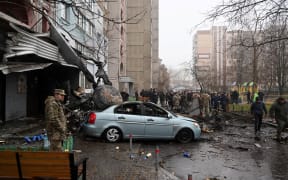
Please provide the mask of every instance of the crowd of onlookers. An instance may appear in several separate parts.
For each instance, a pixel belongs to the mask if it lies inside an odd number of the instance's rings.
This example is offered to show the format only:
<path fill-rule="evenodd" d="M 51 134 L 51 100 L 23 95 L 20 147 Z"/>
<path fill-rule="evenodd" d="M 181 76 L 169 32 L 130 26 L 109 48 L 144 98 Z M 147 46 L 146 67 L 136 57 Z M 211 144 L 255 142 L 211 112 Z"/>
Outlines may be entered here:
<path fill-rule="evenodd" d="M 224 111 L 224 112 L 229 111 L 229 104 L 236 104 L 240 103 L 244 100 L 241 99 L 237 90 L 232 91 L 228 93 L 224 92 L 219 93 L 219 92 L 206 93 L 194 92 L 190 90 L 177 91 L 177 92 L 171 90 L 169 91 L 160 91 L 154 88 L 146 90 L 142 89 L 138 94 L 138 91 L 135 91 L 135 99 L 142 101 L 149 101 L 159 105 L 175 112 L 181 113 L 185 112 L 186 107 L 191 105 L 191 102 L 194 102 L 200 110 L 200 113 L 204 114 L 208 114 L 213 109 Z M 262 92 L 251 94 L 249 90 L 246 94 L 247 98 L 247 103 L 252 104 L 250 103 L 255 102 L 255 98 L 258 97 L 263 101 L 264 94 Z M 123 98 L 124 102 L 128 100 L 128 98 Z"/>
<path fill-rule="evenodd" d="M 177 91 L 178 92 L 171 91 L 163 92 L 165 91 L 160 91 L 151 88 L 150 90 L 142 90 L 139 94 L 136 90 L 135 95 L 136 100 L 148 102 L 152 102 L 173 111 L 177 113 L 190 113 L 196 109 L 198 110 L 200 116 L 205 116 L 212 112 L 218 113 L 220 111 L 226 112 L 229 111 L 229 104 L 245 103 L 242 98 L 243 98 L 243 93 L 240 99 L 239 91 L 235 90 L 228 93 L 223 92 L 219 93 L 215 92 L 210 93 L 202 92 L 194 92 L 189 90 Z M 249 90 L 245 93 L 247 104 L 251 104 L 250 109 L 252 115 L 253 113 L 255 120 L 255 133 L 256 137 L 259 137 L 260 128 L 262 123 L 263 113 L 267 114 L 268 112 L 263 101 L 264 99 L 264 93 L 260 91 L 252 94 Z M 269 113 L 272 118 L 275 118 L 278 125 L 277 132 L 277 140 L 281 142 L 281 133 L 288 125 L 288 104 L 283 97 L 279 97 L 270 108 Z M 127 98 L 123 99 L 124 101 L 128 100 Z"/>
<path fill-rule="evenodd" d="M 197 104 L 197 108 L 199 108 L 201 113 L 209 113 L 212 109 L 216 109 L 220 110 L 227 111 L 227 106 L 231 98 L 225 93 L 205 93 L 195 92 L 188 90 L 179 91 L 175 92 L 171 90 L 166 92 L 162 91 L 158 91 L 155 89 L 151 88 L 150 90 L 146 90 L 142 89 L 139 94 L 136 90 L 135 95 L 136 100 L 147 101 L 149 101 L 167 108 L 175 112 L 181 113 L 184 112 L 187 106 L 191 105 L 191 102 L 194 102 L 194 104 Z M 239 98 L 237 97 L 233 98 L 233 102 L 236 102 L 235 98 Z"/>

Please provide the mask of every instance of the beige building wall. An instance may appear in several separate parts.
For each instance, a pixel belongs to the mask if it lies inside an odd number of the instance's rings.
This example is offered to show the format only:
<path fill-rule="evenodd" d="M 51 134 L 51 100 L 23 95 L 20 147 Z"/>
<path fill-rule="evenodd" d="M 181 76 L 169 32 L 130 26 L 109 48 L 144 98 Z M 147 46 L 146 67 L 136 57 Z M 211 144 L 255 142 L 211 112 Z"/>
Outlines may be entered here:
<path fill-rule="evenodd" d="M 235 54 L 239 49 L 237 46 L 233 45 L 235 40 L 235 37 L 237 37 L 237 32 L 231 31 L 227 31 L 226 36 L 226 47 L 227 51 L 226 56 L 226 70 L 227 68 L 226 77 L 226 85 L 230 87 L 236 84 L 239 80 L 237 76 L 237 58 Z"/>
<path fill-rule="evenodd" d="M 126 68 L 127 70 L 126 53 L 126 23 L 120 23 L 126 21 L 126 0 L 116 0 L 114 1 L 108 1 L 108 17 L 115 22 L 108 21 L 107 34 L 109 40 L 108 43 L 108 74 L 109 78 L 113 85 L 115 87 L 121 90 L 126 88 L 128 90 L 130 85 L 125 85 L 130 83 L 131 78 L 127 77 Z"/>
<path fill-rule="evenodd" d="M 160 74 L 160 67 L 161 61 L 159 58 L 159 0 L 152 0 L 152 87 L 158 89 Z"/>
<path fill-rule="evenodd" d="M 194 37 L 194 41 L 197 42 L 193 44 L 196 44 L 195 49 L 197 53 L 197 66 L 205 66 L 210 68 L 211 66 L 211 62 L 212 44 L 212 39 L 211 32 L 209 31 L 197 31 L 196 35 Z"/>
<path fill-rule="evenodd" d="M 228 87 L 231 83 L 232 79 L 230 76 L 234 76 L 234 74 L 230 72 L 232 69 L 233 60 L 227 58 L 227 38 L 230 38 L 230 35 L 227 36 L 227 28 L 224 26 L 214 26 L 209 30 L 205 30 L 197 31 L 194 37 L 194 55 L 196 62 L 196 66 L 199 71 L 199 75 L 202 77 L 207 77 L 204 82 L 213 90 L 220 91 L 225 91 L 230 87 Z M 207 79 L 210 77 L 212 79 Z M 229 72 L 226 70 L 230 70 Z"/>
<path fill-rule="evenodd" d="M 197 31 L 195 35 L 194 36 L 194 49 L 195 65 L 197 73 L 198 78 L 202 83 L 203 81 L 204 88 L 206 91 L 212 82 L 212 75 L 211 71 L 212 67 L 211 68 L 212 62 L 212 36 L 211 31 L 207 30 L 203 30 L 201 31 Z"/>
<path fill-rule="evenodd" d="M 127 0 L 127 17 L 133 17 L 127 25 L 127 75 L 134 79 L 134 89 L 138 89 L 139 91 L 142 89 L 148 89 L 153 87 L 153 65 L 156 66 L 157 59 L 159 62 L 158 51 L 158 5 L 158 0 Z"/>
<path fill-rule="evenodd" d="M 212 38 L 213 47 L 212 50 L 212 65 L 213 69 L 212 70 L 214 78 L 214 81 L 216 85 L 215 88 L 217 89 L 214 89 L 219 91 L 227 89 L 226 88 L 226 32 L 227 28 L 224 26 L 214 26 L 211 28 Z"/>

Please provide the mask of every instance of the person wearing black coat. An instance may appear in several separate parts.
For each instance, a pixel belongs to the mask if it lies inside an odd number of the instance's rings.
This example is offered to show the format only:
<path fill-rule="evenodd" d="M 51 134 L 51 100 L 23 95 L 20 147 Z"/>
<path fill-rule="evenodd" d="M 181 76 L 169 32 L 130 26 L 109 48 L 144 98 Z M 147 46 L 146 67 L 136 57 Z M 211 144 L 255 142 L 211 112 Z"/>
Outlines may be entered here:
<path fill-rule="evenodd" d="M 253 113 L 255 120 L 255 134 L 258 138 L 259 134 L 258 133 L 260 132 L 262 123 L 263 116 L 264 112 L 266 116 L 267 114 L 267 110 L 265 104 L 261 101 L 259 97 L 256 97 L 256 101 L 252 103 L 251 108 L 250 106 L 250 111 L 252 115 Z"/>

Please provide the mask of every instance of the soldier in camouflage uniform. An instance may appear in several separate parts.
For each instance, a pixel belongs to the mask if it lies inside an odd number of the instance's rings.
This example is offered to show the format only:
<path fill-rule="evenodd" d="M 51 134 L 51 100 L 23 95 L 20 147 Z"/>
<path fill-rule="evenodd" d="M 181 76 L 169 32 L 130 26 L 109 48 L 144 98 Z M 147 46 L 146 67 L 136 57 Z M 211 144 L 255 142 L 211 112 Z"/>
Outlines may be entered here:
<path fill-rule="evenodd" d="M 204 117 L 208 116 L 209 114 L 210 107 L 209 106 L 211 100 L 210 95 L 209 95 L 206 93 L 201 93 L 200 95 L 200 99 L 202 107 L 201 112 L 203 113 L 201 114 L 205 116 Z"/>
<path fill-rule="evenodd" d="M 178 113 L 179 113 L 180 109 L 180 102 L 181 96 L 177 93 L 176 92 L 173 96 L 173 110 Z"/>
<path fill-rule="evenodd" d="M 281 141 L 281 132 L 286 128 L 288 128 L 288 103 L 283 97 L 279 97 L 276 101 L 271 107 L 269 111 L 270 118 L 271 117 L 276 119 L 278 125 L 277 128 L 277 141 Z"/>
<path fill-rule="evenodd" d="M 45 101 L 45 114 L 46 126 L 48 137 L 50 141 L 50 151 L 62 151 L 62 145 L 63 141 L 66 137 L 66 117 L 65 117 L 62 103 L 64 100 L 65 93 L 64 90 L 60 89 L 55 89 L 54 92 L 54 96 L 48 96 L 46 100 Z"/>

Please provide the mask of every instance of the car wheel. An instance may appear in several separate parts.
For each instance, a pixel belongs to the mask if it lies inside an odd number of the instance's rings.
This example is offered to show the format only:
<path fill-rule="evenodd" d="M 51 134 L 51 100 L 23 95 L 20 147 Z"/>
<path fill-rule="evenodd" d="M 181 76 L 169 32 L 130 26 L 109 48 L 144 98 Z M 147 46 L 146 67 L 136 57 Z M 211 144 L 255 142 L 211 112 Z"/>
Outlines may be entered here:
<path fill-rule="evenodd" d="M 104 134 L 105 139 L 109 142 L 113 143 L 118 142 L 121 140 L 122 136 L 122 134 L 119 128 L 113 127 L 111 127 L 107 129 L 106 130 Z"/>
<path fill-rule="evenodd" d="M 187 129 L 183 129 L 179 131 L 176 137 L 176 140 L 181 143 L 188 143 L 194 139 L 194 135 L 192 131 L 193 130 Z"/>

